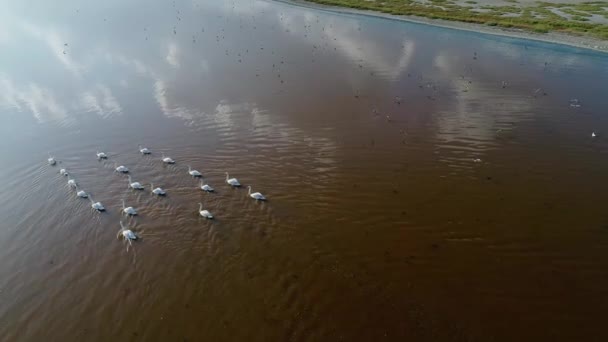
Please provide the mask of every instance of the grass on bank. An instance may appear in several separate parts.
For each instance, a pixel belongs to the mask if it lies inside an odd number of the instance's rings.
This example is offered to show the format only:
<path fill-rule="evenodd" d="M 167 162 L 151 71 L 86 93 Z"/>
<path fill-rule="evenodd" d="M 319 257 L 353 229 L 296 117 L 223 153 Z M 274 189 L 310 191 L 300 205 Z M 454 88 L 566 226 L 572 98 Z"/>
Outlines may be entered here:
<path fill-rule="evenodd" d="M 608 25 L 589 22 L 589 18 L 594 14 L 601 15 L 608 18 L 608 1 L 595 1 L 576 4 L 555 4 L 547 2 L 539 2 L 535 5 L 521 6 L 515 0 L 510 2 L 514 5 L 504 6 L 480 6 L 481 11 L 476 11 L 475 7 L 458 5 L 452 0 L 428 0 L 424 3 L 411 0 L 306 0 L 311 2 L 328 5 L 375 11 L 397 15 L 409 15 L 429 18 L 480 24 L 500 27 L 521 29 L 537 33 L 560 32 L 576 35 L 584 35 L 608 41 Z M 570 18 L 556 14 L 553 10 L 568 14 Z M 465 1 L 470 5 L 475 1 Z"/>

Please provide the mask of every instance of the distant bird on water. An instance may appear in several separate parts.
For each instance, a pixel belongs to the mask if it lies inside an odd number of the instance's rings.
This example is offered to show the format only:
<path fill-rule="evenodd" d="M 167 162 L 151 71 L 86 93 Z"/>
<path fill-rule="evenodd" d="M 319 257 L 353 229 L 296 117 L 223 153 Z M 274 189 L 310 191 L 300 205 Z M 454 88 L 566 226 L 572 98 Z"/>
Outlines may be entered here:
<path fill-rule="evenodd" d="M 134 216 L 137 215 L 137 210 L 134 208 L 130 206 L 128 207 L 125 206 L 125 202 L 126 201 L 122 200 L 122 212 L 126 215 L 130 216 Z"/>
<path fill-rule="evenodd" d="M 152 183 L 150 184 L 151 190 L 151 191 L 154 195 L 161 196 L 165 196 L 166 194 L 165 190 L 159 187 L 155 188 L 154 187 Z"/>
<path fill-rule="evenodd" d="M 199 203 L 199 212 L 200 216 L 201 216 L 207 219 L 213 219 L 214 217 L 211 213 L 210 211 L 206 210 L 203 209 L 203 207 L 202 203 Z"/>
<path fill-rule="evenodd" d="M 130 172 L 128 171 L 130 170 L 126 167 L 122 165 L 118 166 L 116 162 L 114 164 L 115 168 L 115 172 L 126 173 Z"/>
<path fill-rule="evenodd" d="M 201 190 L 205 191 L 206 192 L 214 192 L 214 190 L 210 185 L 206 184 L 205 184 L 203 179 L 201 179 L 201 187 L 200 185 Z"/>
<path fill-rule="evenodd" d="M 259 192 L 252 193 L 251 190 L 251 186 L 248 186 L 248 195 L 252 198 L 256 200 L 265 201 L 266 201 L 266 197 Z"/>
<path fill-rule="evenodd" d="M 151 152 L 148 148 L 144 147 L 143 148 L 140 144 L 138 147 L 141 154 L 151 154 Z"/>
<path fill-rule="evenodd" d="M 237 179 L 235 178 L 229 178 L 229 175 L 227 171 L 226 174 L 226 183 L 234 187 L 240 187 L 241 185 Z"/>
<path fill-rule="evenodd" d="M 202 175 L 199 171 L 195 170 L 192 169 L 190 165 L 188 165 L 188 173 L 193 177 L 202 177 Z"/>
<path fill-rule="evenodd" d="M 162 153 L 162 161 L 167 164 L 175 164 L 175 162 L 172 158 L 168 157 L 165 157 L 164 153 Z"/>
<path fill-rule="evenodd" d="M 122 221 L 120 221 L 121 230 L 119 231 L 119 235 L 122 235 L 124 239 L 130 242 L 130 241 L 135 240 L 138 238 L 136 234 L 131 230 L 127 228 L 123 225 Z"/>
<path fill-rule="evenodd" d="M 105 211 L 105 207 L 99 202 L 95 202 L 89 195 L 89 201 L 90 199 L 92 209 L 102 212 Z"/>

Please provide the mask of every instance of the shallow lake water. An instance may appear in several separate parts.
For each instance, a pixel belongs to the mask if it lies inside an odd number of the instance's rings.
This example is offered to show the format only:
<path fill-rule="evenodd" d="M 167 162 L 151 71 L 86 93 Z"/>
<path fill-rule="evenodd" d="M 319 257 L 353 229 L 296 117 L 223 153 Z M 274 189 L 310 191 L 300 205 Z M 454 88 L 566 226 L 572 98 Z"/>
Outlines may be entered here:
<path fill-rule="evenodd" d="M 605 320 L 608 296 L 608 55 L 573 48 L 362 16 L 346 15 L 269 1 L 145 1 L 38 1 L 4 3 L 0 24 L 0 341 L 140 340 L 186 341 L 422 341 L 607 340 Z M 89 200 L 78 198 L 58 171 L 63 167 L 107 212 L 93 212 Z M 217 193 L 206 194 L 188 173 L 188 165 L 200 171 Z M 117 237 L 121 220 L 141 237 L 130 246 Z M 146 191 L 128 190 L 128 176 L 114 172 L 115 164 L 128 166 L 132 180 L 145 184 Z M 267 202 L 256 202 L 247 196 L 247 185 L 269 197 Z M 121 200 L 140 211 L 135 218 L 121 216 Z M 245 185 L 237 190 L 225 184 L 225 171 Z M 164 199 L 150 194 L 150 182 L 167 190 Z M 212 221 L 198 216 L 199 202 L 216 216 Z M 162 153 L 176 160 L 173 166 L 161 162 Z M 152 149 L 152 155 L 140 155 L 138 144 Z M 59 161 L 54 167 L 46 164 L 49 152 Z M 108 153 L 108 160 L 96 160 L 96 151 Z"/>

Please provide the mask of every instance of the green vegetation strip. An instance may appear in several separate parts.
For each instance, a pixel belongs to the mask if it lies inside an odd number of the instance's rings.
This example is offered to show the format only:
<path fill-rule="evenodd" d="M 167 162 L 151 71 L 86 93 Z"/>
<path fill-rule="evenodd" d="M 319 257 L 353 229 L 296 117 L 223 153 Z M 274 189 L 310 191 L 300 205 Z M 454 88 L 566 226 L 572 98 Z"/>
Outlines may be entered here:
<path fill-rule="evenodd" d="M 475 11 L 475 6 L 458 5 L 451 0 L 428 0 L 423 3 L 412 0 L 306 0 L 312 2 L 327 5 L 374 11 L 396 15 L 408 15 L 429 18 L 480 24 L 508 28 L 516 28 L 540 33 L 559 32 L 577 35 L 584 35 L 608 41 L 608 25 L 588 21 L 594 14 L 608 18 L 608 1 L 597 1 L 574 4 L 556 4 L 548 2 L 538 2 L 534 5 L 519 5 L 516 0 L 508 1 L 514 5 L 506 6 L 479 6 L 480 11 Z M 466 1 L 468 5 L 476 2 Z M 560 11 L 563 15 L 559 15 Z"/>

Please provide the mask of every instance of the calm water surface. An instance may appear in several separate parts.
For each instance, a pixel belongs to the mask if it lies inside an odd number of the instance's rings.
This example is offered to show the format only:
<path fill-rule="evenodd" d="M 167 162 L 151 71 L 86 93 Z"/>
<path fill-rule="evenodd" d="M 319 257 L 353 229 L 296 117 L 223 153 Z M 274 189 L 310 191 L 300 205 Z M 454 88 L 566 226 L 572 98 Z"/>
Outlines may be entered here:
<path fill-rule="evenodd" d="M 38 1 L 4 1 L 0 15 L 0 302 L 0 341 L 183 341 L 464 341 L 605 341 L 608 300 L 608 56 L 560 46 L 462 32 L 360 16 L 344 15 L 266 1 L 145 1 Z M 130 248 L 117 237 L 122 199 L 139 210 L 140 216 L 123 220 L 142 237 Z M 129 166 L 133 180 L 166 188 L 168 197 L 156 198 L 147 191 L 127 190 L 127 177 L 113 172 L 115 162 Z M 93 198 L 108 207 L 107 213 L 93 213 L 88 200 L 78 198 L 58 172 L 63 166 Z M 224 182 L 224 171 L 271 199 L 259 204 L 247 197 L 247 189 L 230 189 Z M 187 164 L 201 171 L 218 193 L 205 195 L 187 172 Z M 217 218 L 208 222 L 197 215 L 199 201 Z M 171 167 L 159 161 L 162 152 L 178 161 Z M 141 157 L 137 144 L 148 146 L 154 154 Z M 48 152 L 58 158 L 58 166 L 46 165 Z M 110 155 L 107 161 L 95 160 L 97 149 Z M 581 107 L 569 106 L 573 98 L 580 100 Z"/>

